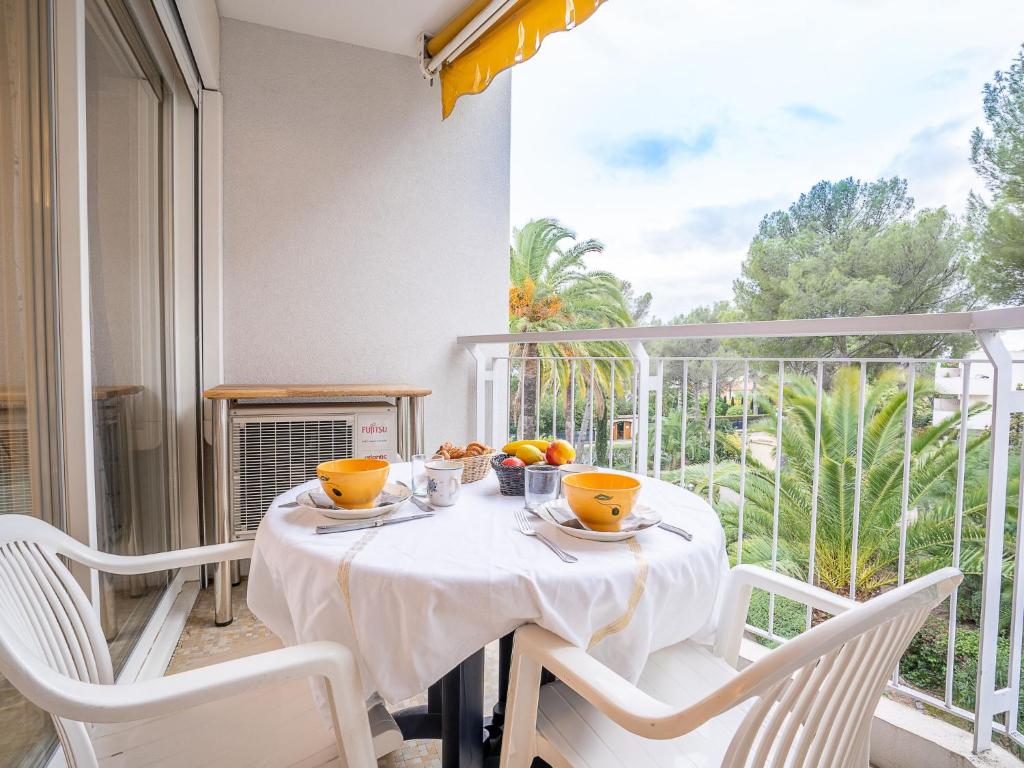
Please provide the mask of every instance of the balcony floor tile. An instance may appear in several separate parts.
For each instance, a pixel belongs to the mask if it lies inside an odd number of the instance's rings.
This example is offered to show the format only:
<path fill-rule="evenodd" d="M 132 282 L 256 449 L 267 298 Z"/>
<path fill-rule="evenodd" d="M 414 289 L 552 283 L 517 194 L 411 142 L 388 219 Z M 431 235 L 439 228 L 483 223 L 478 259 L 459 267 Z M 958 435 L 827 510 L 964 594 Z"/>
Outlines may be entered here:
<path fill-rule="evenodd" d="M 248 609 L 245 596 L 247 582 L 243 581 L 241 585 L 233 589 L 232 599 L 235 619 L 231 625 L 221 628 L 215 626 L 213 620 L 213 589 L 201 590 L 167 670 L 167 675 L 257 653 L 279 647 L 279 641 Z M 403 748 L 384 757 L 378 763 L 378 768 L 440 768 L 440 742 L 431 740 L 408 741 Z M 493 643 L 486 648 L 484 710 L 488 715 L 497 699 L 497 644 Z M 425 693 L 396 705 L 392 710 L 426 703 Z"/>

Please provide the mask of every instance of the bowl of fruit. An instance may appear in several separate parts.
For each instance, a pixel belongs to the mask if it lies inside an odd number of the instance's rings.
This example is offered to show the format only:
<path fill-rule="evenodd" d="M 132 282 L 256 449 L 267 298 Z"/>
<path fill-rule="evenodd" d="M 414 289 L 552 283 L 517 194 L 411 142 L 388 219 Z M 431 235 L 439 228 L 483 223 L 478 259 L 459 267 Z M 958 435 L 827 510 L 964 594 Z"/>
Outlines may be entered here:
<path fill-rule="evenodd" d="M 490 462 L 498 478 L 500 490 L 503 495 L 522 496 L 525 492 L 525 468 L 530 465 L 541 464 L 560 466 L 574 462 L 576 455 L 575 449 L 569 442 L 560 439 L 548 440 L 519 440 L 508 443 L 503 447 L 501 452 L 491 458 Z"/>

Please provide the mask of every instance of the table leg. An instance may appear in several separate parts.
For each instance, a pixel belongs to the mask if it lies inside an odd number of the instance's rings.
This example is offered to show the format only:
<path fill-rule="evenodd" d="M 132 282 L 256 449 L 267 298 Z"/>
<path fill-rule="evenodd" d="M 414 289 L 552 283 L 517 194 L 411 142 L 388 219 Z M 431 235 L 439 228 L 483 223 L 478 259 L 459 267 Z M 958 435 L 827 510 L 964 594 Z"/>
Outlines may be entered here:
<path fill-rule="evenodd" d="M 396 451 L 400 461 L 411 461 L 411 456 L 416 452 L 412 450 L 411 437 L 411 426 L 410 397 L 395 397 L 396 411 L 396 425 L 397 429 L 396 440 Z"/>
<path fill-rule="evenodd" d="M 426 705 L 408 708 L 393 715 L 405 739 L 442 739 L 442 768 L 478 768 L 497 764 L 499 752 L 488 753 L 488 734 L 484 727 L 483 706 L 484 671 L 484 650 L 480 649 L 428 689 Z M 511 634 L 507 644 L 510 659 L 511 653 Z M 507 686 L 507 670 L 504 678 Z"/>
<path fill-rule="evenodd" d="M 411 454 L 421 454 L 425 453 L 424 414 L 424 398 L 419 396 L 409 398 L 409 409 Z"/>
<path fill-rule="evenodd" d="M 438 682 L 430 686 L 427 693 L 428 698 L 427 709 L 427 713 L 440 715 L 442 711 L 442 685 L 439 680 Z"/>
<path fill-rule="evenodd" d="M 402 732 L 403 740 L 424 739 L 440 739 L 442 735 L 442 680 L 428 687 L 428 701 L 426 705 L 408 707 L 392 715 Z"/>
<path fill-rule="evenodd" d="M 229 399 L 215 399 L 213 403 L 213 426 L 215 532 L 218 544 L 231 542 L 232 535 L 230 513 L 230 474 L 229 435 Z M 227 626 L 234 620 L 231 602 L 232 566 L 230 561 L 216 563 L 214 577 L 215 623 L 218 626 Z"/>
<path fill-rule="evenodd" d="M 485 752 L 485 761 L 488 766 L 497 766 L 499 761 L 503 731 L 506 704 L 509 684 L 514 634 L 510 633 L 499 639 L 498 658 L 498 699 L 492 711 L 492 715 L 487 726 L 489 736 L 486 743 Z"/>
<path fill-rule="evenodd" d="M 404 396 L 396 398 L 397 418 L 396 450 L 403 461 L 410 461 L 412 455 L 425 453 L 424 420 L 424 410 L 423 397 L 412 397 Z"/>
<path fill-rule="evenodd" d="M 442 768 L 477 768 L 483 764 L 484 741 L 483 714 L 483 694 L 484 650 L 480 649 L 442 679 L 442 753 L 441 762 Z"/>

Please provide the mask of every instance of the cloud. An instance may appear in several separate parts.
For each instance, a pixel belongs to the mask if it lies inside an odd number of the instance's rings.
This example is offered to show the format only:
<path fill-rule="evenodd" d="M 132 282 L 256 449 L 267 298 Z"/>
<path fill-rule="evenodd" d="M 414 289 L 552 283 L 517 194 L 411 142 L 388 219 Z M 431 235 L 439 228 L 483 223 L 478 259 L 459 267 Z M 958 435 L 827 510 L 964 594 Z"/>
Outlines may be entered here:
<path fill-rule="evenodd" d="M 970 73 L 966 68 L 960 67 L 951 67 L 943 69 L 931 74 L 920 81 L 920 85 L 925 88 L 940 90 L 945 89 L 968 78 Z"/>
<path fill-rule="evenodd" d="M 702 250 L 674 255 L 646 255 L 647 269 L 635 269 L 634 284 L 637 291 L 650 291 L 653 295 L 652 313 L 656 316 L 666 320 L 697 306 L 733 298 L 732 282 L 739 275 L 746 250 L 741 249 L 733 252 Z M 666 279 L 668 275 L 674 275 L 677 279 Z"/>
<path fill-rule="evenodd" d="M 969 117 L 959 117 L 929 126 L 913 134 L 904 147 L 890 160 L 882 175 L 897 175 L 908 179 L 911 184 L 910 191 L 920 208 L 947 205 L 955 210 L 963 206 L 973 176 L 973 172 L 968 161 L 970 124 Z"/>
<path fill-rule="evenodd" d="M 810 104 L 802 103 L 795 103 L 784 106 L 784 110 L 790 115 L 799 120 L 821 124 L 837 124 L 841 120 L 836 116 Z"/>
<path fill-rule="evenodd" d="M 730 251 L 745 251 L 765 214 L 784 206 L 785 201 L 780 199 L 766 199 L 762 198 L 727 205 L 694 207 L 685 212 L 680 223 L 672 228 L 647 234 L 645 241 L 651 252 L 660 254 L 681 253 L 697 250 Z"/>
<path fill-rule="evenodd" d="M 598 151 L 600 158 L 607 166 L 618 169 L 637 170 L 650 172 L 666 169 L 676 158 L 695 158 L 706 154 L 713 149 L 718 132 L 712 128 L 704 128 L 691 141 L 680 137 L 654 133 L 637 135 L 618 143 L 601 147 Z"/>

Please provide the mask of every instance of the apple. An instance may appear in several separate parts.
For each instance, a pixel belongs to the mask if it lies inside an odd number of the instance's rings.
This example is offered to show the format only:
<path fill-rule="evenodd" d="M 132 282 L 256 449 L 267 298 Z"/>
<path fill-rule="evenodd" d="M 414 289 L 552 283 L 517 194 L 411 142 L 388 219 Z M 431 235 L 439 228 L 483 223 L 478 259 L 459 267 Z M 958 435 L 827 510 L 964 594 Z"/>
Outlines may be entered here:
<path fill-rule="evenodd" d="M 572 445 L 565 440 L 557 439 L 550 444 L 545 454 L 545 459 L 548 464 L 555 466 L 560 466 L 574 461 L 576 457 L 576 452 Z"/>
<path fill-rule="evenodd" d="M 526 465 L 524 461 L 514 456 L 509 456 L 500 463 L 504 466 L 515 467 L 525 467 Z"/>

